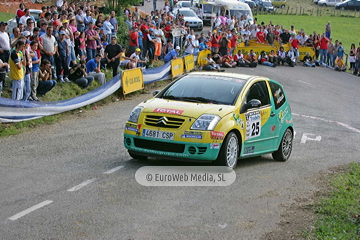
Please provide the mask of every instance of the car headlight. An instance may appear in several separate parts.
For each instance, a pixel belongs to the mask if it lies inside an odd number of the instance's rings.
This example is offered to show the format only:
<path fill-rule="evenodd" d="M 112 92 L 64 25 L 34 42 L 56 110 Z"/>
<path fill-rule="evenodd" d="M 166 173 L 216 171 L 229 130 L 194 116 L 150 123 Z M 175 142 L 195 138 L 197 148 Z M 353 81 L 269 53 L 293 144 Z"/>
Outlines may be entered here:
<path fill-rule="evenodd" d="M 214 130 L 215 127 L 220 120 L 220 118 L 218 115 L 208 114 L 203 114 L 193 123 L 190 129 L 193 130 Z"/>
<path fill-rule="evenodd" d="M 130 114 L 128 121 L 130 122 L 137 123 L 138 121 L 139 116 L 143 109 L 143 107 L 139 106 L 138 106 L 134 108 Z"/>

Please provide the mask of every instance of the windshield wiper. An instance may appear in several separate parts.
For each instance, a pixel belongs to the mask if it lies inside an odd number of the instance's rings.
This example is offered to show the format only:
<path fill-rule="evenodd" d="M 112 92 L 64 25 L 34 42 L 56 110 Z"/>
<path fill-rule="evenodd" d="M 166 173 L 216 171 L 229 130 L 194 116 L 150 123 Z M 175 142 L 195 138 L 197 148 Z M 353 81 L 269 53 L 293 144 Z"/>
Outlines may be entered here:
<path fill-rule="evenodd" d="M 181 97 L 177 97 L 172 95 L 167 95 L 169 96 L 164 96 L 161 98 L 166 99 L 177 100 L 181 99 Z"/>
<path fill-rule="evenodd" d="M 216 104 L 219 102 L 215 100 L 202 97 L 182 97 L 180 98 L 179 99 L 192 102 L 207 103 L 212 103 Z"/>

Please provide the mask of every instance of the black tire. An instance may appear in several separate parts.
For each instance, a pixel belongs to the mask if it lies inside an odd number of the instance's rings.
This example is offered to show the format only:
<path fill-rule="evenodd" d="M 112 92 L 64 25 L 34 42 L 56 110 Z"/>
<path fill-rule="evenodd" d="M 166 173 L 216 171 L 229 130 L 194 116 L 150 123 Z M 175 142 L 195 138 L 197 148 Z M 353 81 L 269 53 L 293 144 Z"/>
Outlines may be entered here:
<path fill-rule="evenodd" d="M 323 4 L 322 6 L 327 7 L 327 4 Z"/>
<path fill-rule="evenodd" d="M 141 160 L 146 160 L 149 158 L 146 156 L 140 155 L 132 153 L 133 152 L 128 152 L 130 156 L 134 159 Z"/>
<path fill-rule="evenodd" d="M 272 153 L 274 160 L 284 162 L 288 160 L 290 156 L 292 151 L 293 137 L 293 133 L 288 127 L 285 132 L 280 143 L 278 150 Z"/>
<path fill-rule="evenodd" d="M 285 7 L 285 5 L 281 5 L 281 8 L 284 9 Z"/>
<path fill-rule="evenodd" d="M 237 163 L 237 162 L 240 152 L 239 142 L 238 137 L 234 132 L 230 132 L 226 137 L 223 143 L 218 156 L 217 160 L 216 160 L 218 165 L 222 166 L 226 166 L 231 168 L 235 168 Z"/>

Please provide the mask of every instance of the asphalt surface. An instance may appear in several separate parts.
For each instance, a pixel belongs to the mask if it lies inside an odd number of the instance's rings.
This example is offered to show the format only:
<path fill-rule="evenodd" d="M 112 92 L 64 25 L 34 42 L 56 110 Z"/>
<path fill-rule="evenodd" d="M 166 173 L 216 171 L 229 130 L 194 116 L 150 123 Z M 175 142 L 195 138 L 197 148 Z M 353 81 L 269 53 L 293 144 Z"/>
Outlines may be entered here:
<path fill-rule="evenodd" d="M 135 173 L 141 166 L 204 166 L 199 164 L 157 160 L 145 162 L 132 160 L 123 146 L 123 132 L 125 123 L 132 108 L 152 94 L 142 95 L 132 100 L 120 101 L 87 114 L 83 113 L 64 121 L 18 135 L 0 139 L 1 152 L 0 167 L 0 239 L 207 239 L 259 239 L 266 233 L 277 227 L 282 211 L 298 198 L 310 197 L 316 188 L 309 179 L 330 168 L 354 161 L 358 162 L 360 131 L 359 94 L 360 78 L 321 67 L 313 68 L 280 66 L 276 68 L 260 66 L 254 69 L 241 68 L 227 69 L 228 72 L 265 76 L 276 80 L 283 84 L 291 105 L 296 133 L 292 155 L 287 163 L 274 162 L 270 155 L 240 160 L 235 170 L 237 177 L 234 183 L 227 187 L 144 187 L 136 182 Z M 308 140 L 304 135 L 318 140 Z"/>

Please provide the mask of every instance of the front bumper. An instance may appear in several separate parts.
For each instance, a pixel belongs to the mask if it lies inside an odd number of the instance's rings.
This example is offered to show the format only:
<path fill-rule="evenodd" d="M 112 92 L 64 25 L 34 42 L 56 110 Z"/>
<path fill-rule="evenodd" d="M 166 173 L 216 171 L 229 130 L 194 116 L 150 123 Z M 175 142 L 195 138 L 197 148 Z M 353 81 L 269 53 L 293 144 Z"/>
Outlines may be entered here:
<path fill-rule="evenodd" d="M 180 141 L 165 141 L 167 140 L 149 138 L 141 136 L 137 136 L 124 133 L 124 146 L 131 152 L 141 155 L 158 158 L 167 159 L 181 160 L 206 161 L 213 161 L 217 159 L 221 147 L 221 143 L 200 143 Z"/>

